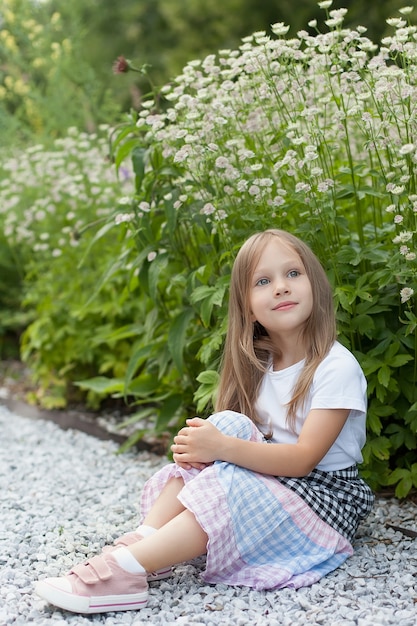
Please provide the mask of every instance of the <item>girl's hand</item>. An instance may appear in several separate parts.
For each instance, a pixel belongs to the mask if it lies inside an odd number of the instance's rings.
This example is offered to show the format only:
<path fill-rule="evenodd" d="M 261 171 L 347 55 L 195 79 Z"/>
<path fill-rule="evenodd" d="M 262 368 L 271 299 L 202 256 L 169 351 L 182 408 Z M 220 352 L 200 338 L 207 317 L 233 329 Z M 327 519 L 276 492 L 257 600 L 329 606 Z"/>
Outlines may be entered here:
<path fill-rule="evenodd" d="M 197 417 L 187 420 L 187 426 L 181 429 L 174 438 L 174 443 L 171 447 L 173 454 L 174 461 L 181 467 L 185 469 L 195 468 L 201 470 L 220 458 L 219 453 L 224 436 L 214 425 L 207 421 Z"/>

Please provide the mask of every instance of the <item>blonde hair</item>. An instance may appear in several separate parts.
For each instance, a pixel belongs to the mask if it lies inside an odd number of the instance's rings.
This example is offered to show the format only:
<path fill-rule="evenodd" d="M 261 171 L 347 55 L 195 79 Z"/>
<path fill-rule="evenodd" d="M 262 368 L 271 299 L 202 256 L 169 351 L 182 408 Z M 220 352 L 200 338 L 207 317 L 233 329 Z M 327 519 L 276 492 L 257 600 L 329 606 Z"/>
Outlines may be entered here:
<path fill-rule="evenodd" d="M 231 277 L 228 319 L 228 328 L 223 356 L 222 366 L 215 410 L 219 411 L 228 409 L 243 413 L 252 419 L 264 431 L 266 426 L 260 422 L 255 406 L 262 380 L 273 356 L 280 356 L 279 347 L 272 345 L 267 332 L 258 322 L 253 323 L 250 306 L 250 292 L 253 274 L 265 247 L 274 238 L 298 254 L 304 266 L 311 285 L 313 304 L 312 311 L 303 329 L 303 337 L 307 350 L 304 367 L 295 386 L 292 398 L 287 406 L 287 421 L 290 427 L 294 427 L 297 409 L 302 407 L 312 383 L 315 371 L 330 349 L 336 339 L 336 326 L 331 287 L 325 272 L 318 259 L 309 247 L 299 239 L 288 232 L 276 229 L 271 229 L 252 235 L 242 246 L 235 260 Z M 269 431 L 265 436 L 272 436 Z"/>

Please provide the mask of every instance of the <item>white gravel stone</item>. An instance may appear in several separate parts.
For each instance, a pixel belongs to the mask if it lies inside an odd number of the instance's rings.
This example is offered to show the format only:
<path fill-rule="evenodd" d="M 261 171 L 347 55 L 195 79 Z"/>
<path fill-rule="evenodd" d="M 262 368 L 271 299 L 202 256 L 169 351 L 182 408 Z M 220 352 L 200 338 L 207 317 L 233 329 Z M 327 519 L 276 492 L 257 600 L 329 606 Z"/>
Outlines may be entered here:
<path fill-rule="evenodd" d="M 339 569 L 311 587 L 296 591 L 288 589 L 258 592 L 249 589 L 206 584 L 199 578 L 205 559 L 197 559 L 191 563 L 179 565 L 171 578 L 151 585 L 148 606 L 140 611 L 89 616 L 74 615 L 48 605 L 33 594 L 33 581 L 42 577 L 59 575 L 87 556 L 97 553 L 107 543 L 138 524 L 140 491 L 144 483 L 166 460 L 146 452 L 117 455 L 117 445 L 112 442 L 102 442 L 77 431 L 62 431 L 53 423 L 20 417 L 0 405 L 0 626 L 25 626 L 31 622 L 39 626 L 140 626 L 144 625 L 253 626 L 415 626 L 417 622 L 417 540 L 385 526 L 386 523 L 416 531 L 417 506 L 410 501 L 400 502 L 394 499 L 378 499 L 373 512 L 360 528 L 355 544 L 355 554 Z"/>

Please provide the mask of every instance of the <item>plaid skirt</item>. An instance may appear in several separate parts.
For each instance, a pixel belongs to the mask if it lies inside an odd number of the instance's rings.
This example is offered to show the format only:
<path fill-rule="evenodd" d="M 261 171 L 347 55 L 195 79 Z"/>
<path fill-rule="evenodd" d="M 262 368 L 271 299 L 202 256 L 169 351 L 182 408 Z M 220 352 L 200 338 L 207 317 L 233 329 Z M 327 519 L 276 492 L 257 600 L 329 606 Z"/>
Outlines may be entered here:
<path fill-rule="evenodd" d="M 328 472 L 315 469 L 306 477 L 298 478 L 276 477 L 282 484 L 299 494 L 303 499 L 318 516 L 349 540 L 353 541 L 359 522 L 368 515 L 372 508 L 374 501 L 374 495 L 368 485 L 358 475 L 357 466 L 352 466 L 346 469 Z"/>
<path fill-rule="evenodd" d="M 168 480 L 174 477 L 183 477 L 184 486 L 178 497 L 185 508 L 189 509 L 208 536 L 206 566 L 202 576 L 206 582 L 248 586 L 255 589 L 277 589 L 285 587 L 297 588 L 310 585 L 341 565 L 354 552 L 349 539 L 353 535 L 360 520 L 371 508 L 372 494 L 368 495 L 368 505 L 357 506 L 357 494 L 353 489 L 348 498 L 349 489 L 341 490 L 345 483 L 349 482 L 354 470 L 328 477 L 314 471 L 304 479 L 289 479 L 297 482 L 286 485 L 281 478 L 260 474 L 232 464 L 218 461 L 203 470 L 184 470 L 175 464 L 169 464 L 156 473 L 145 485 L 141 501 L 141 514 L 145 517 Z M 247 417 L 231 411 L 224 411 L 209 418 L 223 433 L 254 441 L 263 441 L 262 435 Z M 361 486 L 362 481 L 356 477 L 352 482 Z"/>

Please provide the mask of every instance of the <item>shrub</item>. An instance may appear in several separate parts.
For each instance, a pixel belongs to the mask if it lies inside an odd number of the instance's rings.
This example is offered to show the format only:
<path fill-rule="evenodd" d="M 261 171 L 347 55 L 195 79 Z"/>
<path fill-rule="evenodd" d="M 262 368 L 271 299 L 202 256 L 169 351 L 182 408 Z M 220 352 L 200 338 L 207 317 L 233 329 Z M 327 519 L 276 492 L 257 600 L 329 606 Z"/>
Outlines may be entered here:
<path fill-rule="evenodd" d="M 77 379 L 103 372 L 123 378 L 130 347 L 126 327 L 131 325 L 137 333 L 136 319 L 144 314 L 140 300 L 134 297 L 137 279 L 129 266 L 129 250 L 134 251 L 133 243 L 125 242 L 120 271 L 102 279 L 108 264 L 120 255 L 125 234 L 121 230 L 107 234 L 105 223 L 118 201 L 123 203 L 122 190 L 131 191 L 131 176 L 126 169 L 118 179 L 108 157 L 108 128 L 104 127 L 100 135 L 88 135 L 73 128 L 65 138 L 57 139 L 50 149 L 38 144 L 3 161 L 0 171 L 0 219 L 3 235 L 4 263 L 13 268 L 13 273 L 4 275 L 1 282 L 2 313 L 0 321 L 5 329 L 12 328 L 23 332 L 21 343 L 21 356 L 30 365 L 38 390 L 35 400 L 46 408 L 63 407 L 76 390 L 72 383 Z M 88 252 L 99 224 L 104 225 L 99 242 L 92 252 Z M 88 400 L 91 405 L 97 406 L 98 395 L 91 391 Z M 13 280 L 14 293 L 8 290 Z"/>
<path fill-rule="evenodd" d="M 345 8 L 328 12 L 331 1 L 319 3 L 326 11 L 327 32 L 320 33 L 315 22 L 308 24 L 317 34 L 301 31 L 293 38 L 286 38 L 288 26 L 275 23 L 272 38 L 262 31 L 244 39 L 238 50 L 226 50 L 189 63 L 181 74 L 127 123 L 113 142 L 117 165 L 131 154 L 137 186 L 130 210 L 130 224 L 138 251 L 136 263 L 141 292 L 148 300 L 151 323 L 137 342 L 127 368 L 126 389 L 144 406 L 149 400 L 149 390 L 172 403 L 168 412 L 162 403 L 165 419 L 174 417 L 176 427 L 188 416 L 193 397 L 199 412 L 208 413 L 216 384 L 219 353 L 224 337 L 229 273 L 237 248 L 250 233 L 270 227 L 287 228 L 308 242 L 322 260 L 334 287 L 340 339 L 359 358 L 369 382 L 369 434 L 362 471 L 375 489 L 395 483 L 397 496 L 404 496 L 417 485 L 416 440 L 417 425 L 415 284 L 416 280 L 417 148 L 416 113 L 417 28 L 406 22 L 410 8 L 402 9 L 400 17 L 388 21 L 394 32 L 377 46 L 364 35 L 365 28 L 344 29 Z"/>

